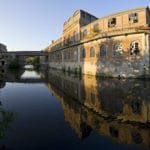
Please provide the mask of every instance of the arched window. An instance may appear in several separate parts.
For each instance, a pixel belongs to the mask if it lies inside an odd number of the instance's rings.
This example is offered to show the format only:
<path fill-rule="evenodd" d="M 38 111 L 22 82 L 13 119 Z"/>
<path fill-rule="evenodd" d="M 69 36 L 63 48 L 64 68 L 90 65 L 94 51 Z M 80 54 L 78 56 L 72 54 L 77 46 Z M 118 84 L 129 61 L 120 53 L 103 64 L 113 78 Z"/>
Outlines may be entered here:
<path fill-rule="evenodd" d="M 133 41 L 132 43 L 131 41 L 130 48 L 130 55 L 138 55 L 140 51 L 139 47 L 139 43 L 137 41 Z"/>
<path fill-rule="evenodd" d="M 78 55 L 77 50 L 74 50 L 74 60 L 77 60 L 78 59 Z"/>
<path fill-rule="evenodd" d="M 85 38 L 87 34 L 87 29 L 84 29 L 83 33 L 82 34 L 82 38 Z"/>
<path fill-rule="evenodd" d="M 91 47 L 90 50 L 90 57 L 95 57 L 95 51 L 94 47 Z"/>
<path fill-rule="evenodd" d="M 100 57 L 106 57 L 106 47 L 103 43 L 100 47 Z"/>
<path fill-rule="evenodd" d="M 81 54 L 82 58 L 85 58 L 86 56 L 86 52 L 85 48 L 82 48 Z"/>
<path fill-rule="evenodd" d="M 78 41 L 78 36 L 76 31 L 75 30 L 73 37 L 73 41 L 76 42 Z"/>
<path fill-rule="evenodd" d="M 94 32 L 98 32 L 99 30 L 99 24 L 97 22 L 95 25 L 94 23 L 93 30 Z"/>
<path fill-rule="evenodd" d="M 115 43 L 113 46 L 113 56 L 121 56 L 123 54 L 123 50 L 122 45 L 121 43 Z"/>
<path fill-rule="evenodd" d="M 63 44 L 65 47 L 66 42 L 66 38 L 64 37 Z"/>
<path fill-rule="evenodd" d="M 71 38 L 69 34 L 68 37 L 67 41 L 68 40 L 67 42 L 70 42 L 71 40 Z"/>
<path fill-rule="evenodd" d="M 65 43 L 67 47 L 68 46 L 71 44 L 71 38 L 69 34 L 68 37 L 69 38 L 67 38 Z"/>

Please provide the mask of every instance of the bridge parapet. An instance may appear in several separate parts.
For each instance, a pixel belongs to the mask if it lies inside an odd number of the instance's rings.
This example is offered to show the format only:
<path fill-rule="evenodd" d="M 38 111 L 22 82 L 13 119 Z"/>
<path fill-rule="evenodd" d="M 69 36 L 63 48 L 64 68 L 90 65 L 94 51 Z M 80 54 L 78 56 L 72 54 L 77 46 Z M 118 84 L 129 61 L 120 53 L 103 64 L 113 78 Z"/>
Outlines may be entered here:
<path fill-rule="evenodd" d="M 7 53 L 11 55 L 12 53 L 12 55 L 21 56 L 47 56 L 48 54 L 48 52 L 38 51 L 10 51 Z"/>

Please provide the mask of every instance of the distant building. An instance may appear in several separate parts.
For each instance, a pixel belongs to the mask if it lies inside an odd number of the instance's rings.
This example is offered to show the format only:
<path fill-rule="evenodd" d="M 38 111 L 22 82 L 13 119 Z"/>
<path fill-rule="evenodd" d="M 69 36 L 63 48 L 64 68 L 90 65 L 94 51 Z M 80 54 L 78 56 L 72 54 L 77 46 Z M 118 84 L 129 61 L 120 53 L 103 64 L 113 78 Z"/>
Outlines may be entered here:
<path fill-rule="evenodd" d="M 5 73 L 7 62 L 7 47 L 5 45 L 0 43 L 0 74 L 1 74 Z"/>
<path fill-rule="evenodd" d="M 150 74 L 150 35 L 149 31 L 150 21 L 150 11 L 148 7 L 143 7 L 145 8 L 140 8 L 124 11 L 106 16 L 101 18 L 98 18 L 82 10 L 77 10 L 64 24 L 62 37 L 55 41 L 44 50 L 49 51 L 49 67 L 51 68 L 62 69 L 66 71 L 79 72 L 86 74 L 102 76 L 125 77 L 133 77 L 146 76 Z"/>

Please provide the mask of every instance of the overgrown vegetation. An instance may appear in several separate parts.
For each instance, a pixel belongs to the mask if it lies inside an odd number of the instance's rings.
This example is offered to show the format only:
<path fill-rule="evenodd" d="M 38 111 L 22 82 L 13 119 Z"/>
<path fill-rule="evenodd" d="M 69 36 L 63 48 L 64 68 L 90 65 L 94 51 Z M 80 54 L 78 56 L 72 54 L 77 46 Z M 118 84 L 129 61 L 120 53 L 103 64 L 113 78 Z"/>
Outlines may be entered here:
<path fill-rule="evenodd" d="M 16 116 L 13 112 L 4 110 L 1 105 L 3 104 L 0 102 L 0 114 L 1 118 L 0 123 L 0 139 L 4 138 L 6 135 L 6 133 L 9 128 L 9 123 L 15 119 L 16 117 Z"/>
<path fill-rule="evenodd" d="M 26 64 L 29 65 L 33 65 L 34 67 L 34 69 L 39 69 L 40 67 L 40 58 L 37 56 L 33 57 L 27 57 L 26 60 Z"/>
<path fill-rule="evenodd" d="M 12 60 L 8 66 L 9 69 L 19 69 L 21 67 L 17 60 Z"/>

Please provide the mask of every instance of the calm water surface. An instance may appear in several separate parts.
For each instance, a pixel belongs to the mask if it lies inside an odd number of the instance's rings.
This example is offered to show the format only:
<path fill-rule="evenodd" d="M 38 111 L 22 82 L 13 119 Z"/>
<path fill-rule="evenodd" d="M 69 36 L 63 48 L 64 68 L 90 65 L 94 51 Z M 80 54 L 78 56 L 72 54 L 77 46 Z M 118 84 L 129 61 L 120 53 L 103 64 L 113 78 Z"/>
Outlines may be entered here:
<path fill-rule="evenodd" d="M 110 149 L 116 150 L 118 149 L 139 150 L 150 149 L 150 88 L 150 81 L 136 80 L 126 80 L 108 79 L 102 80 L 87 76 L 78 77 L 70 74 L 64 74 L 51 70 L 47 72 L 38 73 L 34 71 L 29 71 L 20 71 L 8 73 L 0 82 L 0 149 L 9 150 L 56 150 L 60 149 L 69 150 L 87 150 Z"/>

